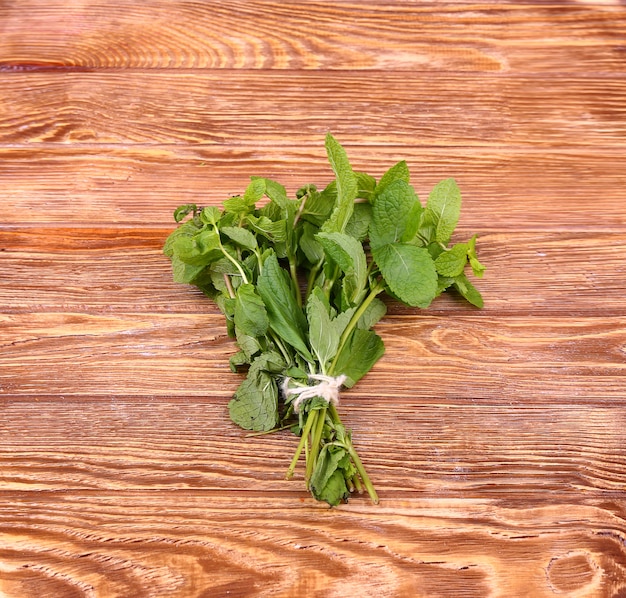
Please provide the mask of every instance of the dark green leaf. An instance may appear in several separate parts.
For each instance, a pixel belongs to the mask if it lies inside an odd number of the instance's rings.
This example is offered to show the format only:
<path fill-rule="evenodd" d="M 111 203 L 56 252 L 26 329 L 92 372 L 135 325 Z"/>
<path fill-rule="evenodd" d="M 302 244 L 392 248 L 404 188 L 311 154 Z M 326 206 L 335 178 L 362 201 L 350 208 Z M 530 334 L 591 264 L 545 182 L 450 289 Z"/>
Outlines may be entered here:
<path fill-rule="evenodd" d="M 336 506 L 343 500 L 348 498 L 349 494 L 344 475 L 340 465 L 348 452 L 344 449 L 336 445 L 326 444 L 322 448 L 319 454 L 314 471 L 311 476 L 310 485 L 312 493 L 317 500 L 324 501 L 332 506 Z"/>
<path fill-rule="evenodd" d="M 380 337 L 372 331 L 356 328 L 340 352 L 335 364 L 334 375 L 344 374 L 348 378 L 344 384 L 348 388 L 352 386 L 366 374 L 370 371 L 373 366 L 384 353 L 384 345 Z"/>
<path fill-rule="evenodd" d="M 265 260 L 262 271 L 258 278 L 257 289 L 266 307 L 270 325 L 275 332 L 286 342 L 292 346 L 307 360 L 314 361 L 306 345 L 306 320 L 302 311 L 297 303 L 291 281 L 286 271 L 281 268 L 275 255 L 271 254 Z"/>
<path fill-rule="evenodd" d="M 198 208 L 196 204 L 184 204 L 186 205 L 179 206 L 174 212 L 173 216 L 176 223 L 181 222 L 188 214 L 193 212 L 195 214 Z"/>
<path fill-rule="evenodd" d="M 266 334 L 269 324 L 267 313 L 264 302 L 256 292 L 254 284 L 241 284 L 237 290 L 235 302 L 235 311 L 234 316 L 236 325 L 242 332 L 253 337 L 258 337 Z"/>

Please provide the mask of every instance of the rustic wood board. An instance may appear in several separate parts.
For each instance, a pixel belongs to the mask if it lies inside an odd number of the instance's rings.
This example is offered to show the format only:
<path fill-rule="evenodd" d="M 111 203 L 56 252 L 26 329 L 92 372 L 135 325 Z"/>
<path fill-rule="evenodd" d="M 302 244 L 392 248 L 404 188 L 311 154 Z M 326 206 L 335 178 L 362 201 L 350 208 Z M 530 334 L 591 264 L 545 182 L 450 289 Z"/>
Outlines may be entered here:
<path fill-rule="evenodd" d="M 85 0 L 77 2 L 0 2 L 0 567 L 1 598 L 62 597 L 344 596 L 411 597 L 618 597 L 626 595 L 626 12 L 624 2 L 406 2 Z M 303 491 L 301 471 L 290 481 L 283 478 L 296 443 L 289 432 L 250 438 L 228 421 L 226 405 L 241 378 L 227 367 L 234 349 L 218 309 L 197 291 L 174 283 L 161 245 L 173 226 L 172 209 L 185 202 L 214 205 L 244 188 L 252 174 L 276 178 L 292 193 L 303 184 L 329 182 L 322 138 L 330 129 L 346 147 L 355 167 L 379 176 L 397 160 L 407 159 L 420 198 L 441 178 L 455 176 L 465 199 L 458 237 L 478 232 L 480 257 L 489 270 L 478 284 L 487 304 L 479 311 L 446 294 L 422 312 L 388 302 L 388 316 L 377 326 L 388 352 L 367 377 L 342 396 L 341 410 L 382 499 L 378 506 L 359 496 L 333 510 L 315 502 Z"/>

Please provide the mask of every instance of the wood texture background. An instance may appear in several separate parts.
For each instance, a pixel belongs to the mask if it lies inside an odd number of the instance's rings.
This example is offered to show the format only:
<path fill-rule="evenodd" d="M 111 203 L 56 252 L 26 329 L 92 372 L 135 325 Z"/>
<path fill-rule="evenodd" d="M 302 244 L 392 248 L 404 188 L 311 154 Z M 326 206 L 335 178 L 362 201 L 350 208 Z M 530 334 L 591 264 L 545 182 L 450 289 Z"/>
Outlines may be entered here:
<path fill-rule="evenodd" d="M 464 2 L 368 1 L 0 0 L 0 597 L 277 597 L 626 597 L 626 7 L 623 2 Z M 218 310 L 195 290 L 174 284 L 161 248 L 177 205 L 188 202 L 215 205 L 244 188 L 251 174 L 277 178 L 293 192 L 303 183 L 329 181 L 322 139 L 329 129 L 346 146 L 354 166 L 378 176 L 398 159 L 407 159 L 422 198 L 440 178 L 455 176 L 465 196 L 459 237 L 476 232 L 487 276 L 479 283 L 487 305 L 480 312 L 447 295 L 422 312 L 391 305 L 379 328 L 388 352 L 371 373 L 343 397 L 341 410 L 382 499 L 377 507 L 360 497 L 330 511 L 302 491 L 301 478 L 283 480 L 295 443 L 290 433 L 248 438 L 229 422 L 225 407 L 240 379 L 227 368 L 233 348 Z"/>

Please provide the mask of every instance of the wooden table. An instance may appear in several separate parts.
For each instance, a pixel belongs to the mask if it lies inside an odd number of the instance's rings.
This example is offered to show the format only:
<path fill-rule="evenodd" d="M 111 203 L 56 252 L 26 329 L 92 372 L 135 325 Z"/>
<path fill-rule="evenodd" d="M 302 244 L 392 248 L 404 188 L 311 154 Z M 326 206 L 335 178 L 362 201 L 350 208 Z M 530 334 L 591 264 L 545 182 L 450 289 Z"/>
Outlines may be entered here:
<path fill-rule="evenodd" d="M 0 596 L 9 598 L 48 597 L 394 596 L 611 597 L 626 596 L 626 7 L 623 2 L 469 3 L 275 1 L 85 0 L 77 2 L 0 2 L 0 466 Z M 177 205 L 189 202 L 214 205 L 244 189 L 253 174 L 283 181 L 291 194 L 303 183 L 326 184 L 331 178 L 322 141 L 329 130 L 346 146 L 354 167 L 378 176 L 399 159 L 406 159 L 421 198 L 443 177 L 455 177 L 465 197 L 458 237 L 476 232 L 487 275 L 478 283 L 487 304 L 479 311 L 448 295 L 421 312 L 390 303 L 388 316 L 377 326 L 388 353 L 368 376 L 343 396 L 340 409 L 382 499 L 377 507 L 360 496 L 334 509 L 314 502 L 303 490 L 301 470 L 292 482 L 283 477 L 297 440 L 288 432 L 249 439 L 228 420 L 226 405 L 242 377 L 230 372 L 227 358 L 235 351 L 217 307 L 194 289 L 173 283 L 169 263 L 160 251 Z"/>

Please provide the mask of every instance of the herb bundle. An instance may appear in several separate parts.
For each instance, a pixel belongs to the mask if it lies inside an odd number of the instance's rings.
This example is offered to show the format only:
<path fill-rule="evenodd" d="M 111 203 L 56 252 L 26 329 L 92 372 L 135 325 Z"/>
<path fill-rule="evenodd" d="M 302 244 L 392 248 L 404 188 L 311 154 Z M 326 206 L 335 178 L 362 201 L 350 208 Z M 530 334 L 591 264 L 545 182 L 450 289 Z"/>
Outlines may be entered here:
<path fill-rule="evenodd" d="M 384 353 L 383 340 L 371 329 L 386 314 L 386 305 L 379 296 L 383 293 L 409 306 L 426 308 L 436 296 L 453 287 L 474 306 L 482 307 L 482 297 L 464 273 L 468 262 L 475 276 L 482 276 L 484 269 L 476 255 L 476 237 L 448 246 L 460 214 L 461 196 L 454 179 L 446 179 L 435 186 L 423 207 L 409 181 L 409 171 L 405 160 L 394 165 L 377 181 L 369 174 L 353 171 L 343 147 L 329 133 L 326 138 L 326 150 L 335 178 L 324 190 L 306 184 L 290 199 L 284 186 L 268 178 L 254 177 L 243 194 L 224 200 L 222 208 L 185 205 L 175 209 L 174 218 L 178 225 L 165 242 L 164 252 L 172 261 L 174 281 L 194 285 L 216 302 L 225 316 L 228 332 L 235 340 L 239 350 L 229 359 L 232 371 L 248 370 L 229 405 L 231 420 L 243 428 L 261 433 L 289 427 L 300 439 L 286 476 L 291 477 L 304 451 L 306 487 L 316 499 L 336 505 L 353 493 L 366 490 L 375 504 L 379 499 L 336 408 L 340 386 L 350 388 L 363 377 Z"/>

